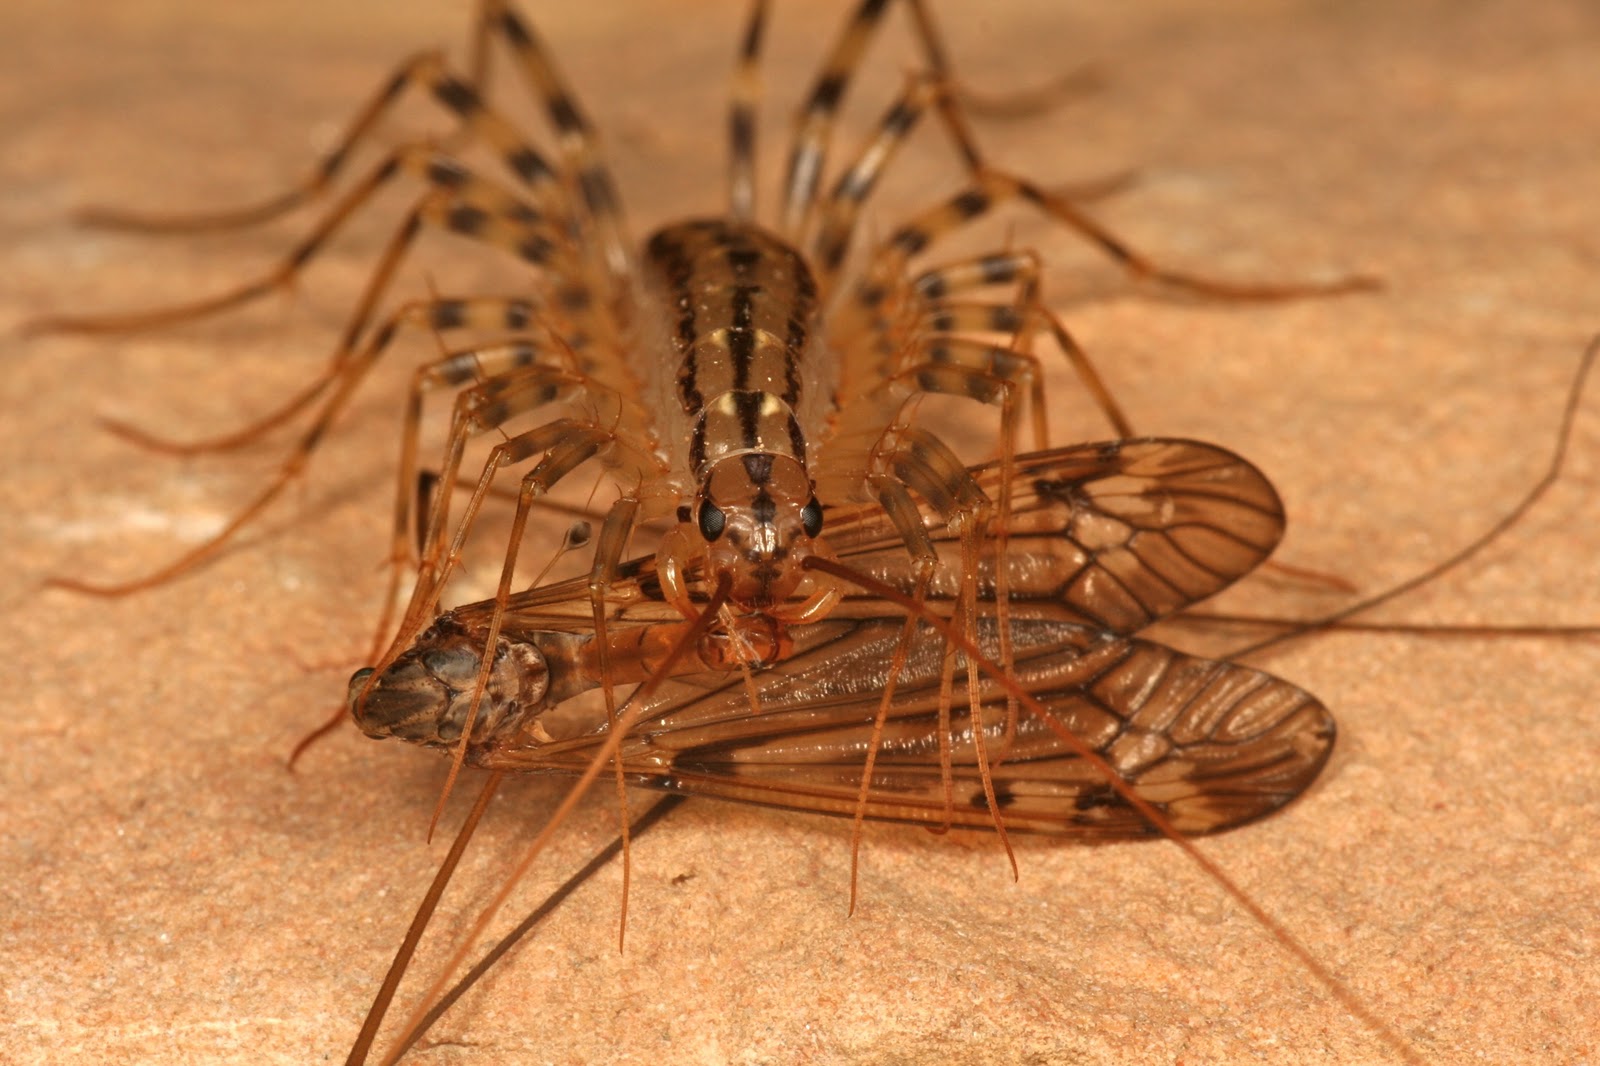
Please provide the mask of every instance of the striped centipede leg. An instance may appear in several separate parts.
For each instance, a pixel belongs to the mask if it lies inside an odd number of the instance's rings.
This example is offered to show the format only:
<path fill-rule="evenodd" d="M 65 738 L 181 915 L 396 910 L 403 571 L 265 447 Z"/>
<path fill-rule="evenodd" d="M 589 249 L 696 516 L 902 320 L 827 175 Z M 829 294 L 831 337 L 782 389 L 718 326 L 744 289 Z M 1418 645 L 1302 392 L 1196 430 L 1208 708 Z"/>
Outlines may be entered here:
<path fill-rule="evenodd" d="M 908 260 L 922 253 L 934 240 L 987 214 L 1002 203 L 1026 202 L 1093 245 L 1135 277 L 1210 298 L 1247 301 L 1271 301 L 1372 291 L 1380 285 L 1375 279 L 1357 275 L 1322 283 L 1284 284 L 1244 282 L 1216 279 L 1168 268 L 1124 242 L 1067 199 L 1027 180 L 984 165 L 975 171 L 969 187 L 904 224 L 879 246 L 866 273 L 880 277 L 901 275 Z"/>
<path fill-rule="evenodd" d="M 845 258 L 858 209 L 900 141 L 907 136 L 928 104 L 932 103 L 974 183 L 966 198 L 1023 198 L 1036 203 L 1044 212 L 1090 240 L 1136 275 L 1213 298 L 1240 300 L 1279 300 L 1373 290 L 1377 281 L 1355 275 L 1323 283 L 1271 284 L 1228 281 L 1165 268 L 1123 242 L 1074 205 L 1068 197 L 996 171 L 983 160 L 955 98 L 948 61 L 930 15 L 921 0 L 910 0 L 917 36 L 929 61 L 929 73 L 916 78 L 883 118 L 878 133 L 822 205 L 822 224 L 814 242 L 820 283 L 826 290 Z M 887 0 L 865 0 L 838 40 L 801 111 L 789 169 L 783 218 L 784 232 L 799 239 L 818 204 L 817 187 L 821 179 L 833 121 L 849 81 Z M 987 206 L 968 210 L 952 201 L 952 219 L 928 218 L 924 244 L 942 229 L 984 212 Z"/>
<path fill-rule="evenodd" d="M 546 100 L 548 115 L 562 141 L 563 155 L 571 161 L 587 160 L 590 165 L 583 188 L 588 206 L 600 206 L 590 190 L 611 191 L 615 186 L 595 146 L 594 135 L 528 25 L 504 2 L 483 0 L 472 33 L 471 77 L 463 81 L 444 72 L 442 55 L 432 50 L 406 58 L 350 121 L 333 146 L 304 179 L 286 191 L 254 205 L 212 212 L 164 214 L 95 207 L 79 213 L 82 221 L 95 226 L 149 232 L 196 232 L 240 228 L 263 223 L 319 198 L 330 189 L 358 148 L 375 136 L 383 118 L 398 105 L 408 88 L 422 84 L 463 123 L 451 140 L 481 136 L 500 149 L 510 169 L 529 182 L 554 183 L 555 173 L 534 150 L 503 135 L 510 125 L 487 111 L 480 96 L 487 75 L 488 47 L 492 37 L 502 36 L 518 62 L 518 67 Z M 616 236 L 621 226 L 606 226 L 604 231 Z M 580 152 L 567 150 L 580 141 L 584 146 Z M 610 194 L 613 220 L 616 197 Z"/>
<path fill-rule="evenodd" d="M 804 232 L 814 208 L 835 120 L 851 81 L 888 4 L 888 0 L 863 0 L 834 42 L 806 98 L 796 113 L 781 216 L 781 232 L 796 240 Z M 912 19 L 912 34 L 923 54 L 926 67 L 922 80 L 941 87 L 939 92 L 932 98 L 965 166 L 971 171 L 981 166 L 982 156 L 956 100 L 955 81 L 943 42 L 924 0 L 906 0 Z M 1088 81 L 1079 71 L 1043 92 L 1020 101 L 998 101 L 980 105 L 985 111 L 1013 113 L 1033 111 Z M 762 15 L 759 3 L 751 18 L 752 27 L 759 27 Z M 754 57 L 749 35 L 744 55 Z"/>
<path fill-rule="evenodd" d="M 1012 348 L 1025 358 L 1033 358 L 1029 351 L 1035 323 L 1050 330 L 1119 437 L 1132 436 L 1131 427 L 1087 356 L 1063 324 L 1044 306 L 1040 293 L 1040 265 L 1036 254 L 1024 252 L 996 254 L 917 275 L 910 289 L 916 310 L 910 316 L 912 329 L 924 324 L 940 332 L 966 328 L 1008 335 Z M 813 257 L 818 262 L 821 288 L 829 289 L 843 266 L 861 207 L 894 154 L 931 100 L 943 95 L 940 85 L 915 76 L 881 119 L 878 128 L 859 151 L 855 161 L 838 179 L 822 209 L 822 222 L 813 241 Z M 903 262 L 898 273 L 880 270 L 872 282 L 859 284 L 850 300 L 842 305 L 832 336 L 848 354 L 842 369 L 849 394 L 848 380 L 879 381 L 890 371 L 890 364 L 906 347 L 906 338 L 891 317 L 891 298 L 902 291 L 890 282 L 904 275 Z M 986 304 L 987 310 L 964 310 L 959 322 L 947 314 L 943 300 L 952 292 L 1004 284 L 1018 286 L 1013 298 L 1005 304 Z M 1042 382 L 1038 377 L 1033 406 L 1036 419 L 1043 419 Z M 1036 421 L 1036 434 L 1047 436 L 1043 421 Z"/>
<path fill-rule="evenodd" d="M 279 265 L 261 277 L 219 295 L 195 303 L 126 314 L 48 317 L 28 323 L 33 331 L 116 332 L 164 326 L 237 306 L 289 285 L 359 207 L 396 175 L 407 172 L 420 179 L 439 195 L 450 195 L 458 200 L 443 217 L 442 226 L 473 237 L 481 219 L 496 215 L 518 219 L 527 232 L 511 243 L 516 253 L 540 266 L 548 261 L 553 243 L 537 211 L 506 191 L 478 178 L 450 158 L 422 145 L 398 149 L 381 162 L 285 256 Z M 206 441 L 176 442 L 115 421 L 107 428 L 139 445 L 163 452 L 182 455 L 228 450 L 248 444 L 300 414 L 348 371 L 348 364 L 399 260 L 385 258 L 324 369 L 294 397 L 245 427 Z M 380 329 L 392 333 L 393 321 Z M 414 223 L 408 219 L 401 231 Z"/>
<path fill-rule="evenodd" d="M 816 192 L 826 165 L 826 158 L 836 116 L 856 70 L 888 4 L 888 0 L 863 0 L 834 42 L 806 98 L 796 113 L 792 143 L 784 185 L 785 190 L 781 218 L 781 232 L 796 240 L 804 231 L 816 205 Z M 951 80 L 943 46 L 920 0 L 907 0 L 913 16 L 913 32 L 936 83 L 949 84 Z M 944 92 L 940 94 L 939 110 L 949 112 L 946 123 L 952 130 L 965 129 L 964 120 Z M 968 167 L 978 165 L 979 155 L 969 135 L 956 139 Z"/>
<path fill-rule="evenodd" d="M 189 570 L 209 558 L 270 503 L 301 472 L 324 435 L 349 402 L 362 379 L 384 349 L 373 340 L 386 340 L 382 331 L 357 348 L 356 339 L 362 337 L 405 254 L 424 225 L 452 231 L 512 252 L 534 266 L 549 266 L 558 259 L 558 246 L 540 231 L 540 227 L 522 221 L 522 211 L 494 184 L 472 178 L 466 171 L 456 171 L 465 177 L 453 186 L 431 191 L 407 214 L 391 238 L 346 329 L 339 351 L 332 359 L 326 376 L 333 389 L 285 462 L 262 490 L 218 533 L 161 570 L 124 584 L 94 584 L 72 579 L 57 579 L 54 584 L 86 593 L 119 596 L 157 585 Z"/>
<path fill-rule="evenodd" d="M 618 284 L 628 275 L 631 259 L 631 246 L 615 181 L 604 158 L 597 135 L 531 24 L 504 0 L 481 0 L 474 38 L 472 67 L 473 83 L 481 88 L 487 75 L 490 38 L 498 36 L 510 51 L 515 66 L 534 95 L 539 99 L 556 134 L 566 176 L 576 186 L 607 269 Z"/>
<path fill-rule="evenodd" d="M 728 119 L 729 156 L 728 167 L 728 197 L 730 218 L 749 222 L 755 218 L 755 156 L 757 128 L 757 111 L 760 99 L 759 56 L 769 9 L 768 0 L 753 0 L 742 37 L 731 86 Z"/>

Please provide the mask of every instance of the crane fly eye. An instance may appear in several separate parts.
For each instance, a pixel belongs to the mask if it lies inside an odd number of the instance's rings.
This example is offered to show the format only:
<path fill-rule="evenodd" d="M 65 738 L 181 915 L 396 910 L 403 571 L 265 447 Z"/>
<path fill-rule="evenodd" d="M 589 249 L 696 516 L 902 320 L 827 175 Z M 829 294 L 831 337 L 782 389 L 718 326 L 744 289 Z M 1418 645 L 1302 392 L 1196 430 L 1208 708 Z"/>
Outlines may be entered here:
<path fill-rule="evenodd" d="M 710 501 L 704 501 L 701 505 L 698 516 L 698 527 L 701 534 L 708 542 L 716 540 L 724 531 L 726 523 L 726 517 L 723 511 Z"/>
<path fill-rule="evenodd" d="M 803 529 L 808 537 L 815 538 L 820 534 L 823 524 L 823 511 L 819 502 L 813 497 L 802 510 L 800 516 Z"/>

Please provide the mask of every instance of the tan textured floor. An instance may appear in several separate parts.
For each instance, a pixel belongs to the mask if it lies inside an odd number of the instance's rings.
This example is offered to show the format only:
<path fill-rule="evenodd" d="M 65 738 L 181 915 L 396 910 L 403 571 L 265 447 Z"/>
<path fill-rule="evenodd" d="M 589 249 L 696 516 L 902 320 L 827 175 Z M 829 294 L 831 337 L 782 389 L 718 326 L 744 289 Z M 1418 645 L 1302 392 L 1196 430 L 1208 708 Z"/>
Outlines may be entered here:
<path fill-rule="evenodd" d="M 0 8 L 0 338 L 1 632 L 11 665 L 0 860 L 0 1061 L 308 1062 L 341 1058 L 436 855 L 419 841 L 442 776 L 437 759 L 341 734 L 287 775 L 282 756 L 341 693 L 377 601 L 397 376 L 375 386 L 319 459 L 309 482 L 228 556 L 194 576 L 119 603 L 37 590 L 44 574 L 140 574 L 215 526 L 279 452 L 174 462 L 127 447 L 94 426 L 103 414 L 186 434 L 222 431 L 290 391 L 326 350 L 382 225 L 337 248 L 292 306 L 282 300 L 206 325 L 125 340 L 14 339 L 10 328 L 45 309 L 141 307 L 215 288 L 264 264 L 304 220 L 239 237 L 151 242 L 74 230 L 68 211 L 85 202 L 186 206 L 233 203 L 289 181 L 402 54 L 461 38 L 464 5 L 293 3 L 192 14 L 169 2 Z M 1204 5 L 1011 4 L 951 28 L 960 68 L 984 87 L 1022 87 L 1089 60 L 1106 75 L 1102 93 L 1040 119 L 983 129 L 998 159 L 1050 183 L 1138 168 L 1139 184 L 1099 210 L 1129 240 L 1174 264 L 1242 278 L 1324 277 L 1355 268 L 1387 279 L 1378 296 L 1247 309 L 1143 299 L 1065 237 L 1024 219 L 1011 232 L 1053 256 L 1052 291 L 1142 430 L 1223 442 L 1260 463 L 1284 493 L 1293 522 L 1281 557 L 1376 588 L 1437 558 L 1493 520 L 1542 467 L 1566 385 L 1600 316 L 1600 22 L 1589 3 L 1232 3 Z M 604 875 L 438 1032 L 427 1062 L 900 1063 L 1353 1063 L 1393 1057 L 1171 847 L 1019 843 L 1020 885 L 987 837 L 945 840 L 898 828 L 869 834 L 858 914 L 845 917 L 848 848 L 841 824 L 776 812 L 691 804 L 638 847 L 627 953 L 616 952 L 616 875 Z M 1287 814 L 1208 845 L 1208 850 L 1427 1062 L 1584 1062 L 1600 1056 L 1594 902 L 1600 893 L 1594 643 L 1340 635 L 1271 656 L 1271 669 L 1319 694 L 1341 719 L 1342 741 L 1326 777 Z M 655 0 L 537 16 L 607 134 L 638 228 L 718 202 L 720 100 L 738 12 Z M 1527 526 L 1466 573 L 1394 611 L 1409 620 L 1600 621 L 1600 521 L 1594 505 L 1600 396 L 1590 396 L 1567 479 Z M 509 787 L 467 880 L 475 901 L 559 784 Z M 782 3 L 768 85 L 788 102 L 835 20 Z M 591 800 L 542 872 L 553 880 L 608 833 L 609 808 Z M 1337 598 L 1277 582 L 1236 601 L 1288 613 L 1331 605 Z M 931 135 L 904 165 L 922 195 L 948 175 Z M 893 45 L 878 52 L 876 102 L 901 69 Z"/>

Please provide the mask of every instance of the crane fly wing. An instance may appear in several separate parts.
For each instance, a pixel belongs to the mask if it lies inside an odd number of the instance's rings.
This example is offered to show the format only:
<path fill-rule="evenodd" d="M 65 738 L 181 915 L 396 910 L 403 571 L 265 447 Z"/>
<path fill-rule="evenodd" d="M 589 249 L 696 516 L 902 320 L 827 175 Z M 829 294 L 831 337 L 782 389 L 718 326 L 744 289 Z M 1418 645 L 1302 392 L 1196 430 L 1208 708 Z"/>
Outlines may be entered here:
<path fill-rule="evenodd" d="M 1019 621 L 1013 624 L 1014 678 L 1049 711 L 1050 721 L 1024 710 L 1011 741 L 1004 743 L 1007 695 L 991 678 L 982 680 L 981 714 L 995 794 L 1008 828 L 1096 838 L 1145 837 L 1153 829 L 1057 731 L 1069 730 L 1104 758 L 1183 833 L 1207 833 L 1263 817 L 1296 797 L 1316 776 L 1334 744 L 1334 720 L 1314 697 L 1281 679 L 1239 664 L 1196 658 L 1138 638 L 1110 637 L 1068 622 Z M 891 619 L 831 620 L 806 628 L 807 645 L 785 662 L 755 675 L 762 711 L 754 716 L 742 678 L 724 673 L 693 675 L 665 683 L 621 746 L 624 771 L 636 784 L 672 791 L 845 816 L 856 812 L 862 770 L 901 623 Z M 922 640 L 900 673 L 868 793 L 865 816 L 879 820 L 992 828 L 969 717 L 960 711 L 952 719 L 951 751 L 957 805 L 948 811 L 941 778 L 938 714 L 942 650 L 936 640 Z M 582 771 L 603 741 L 603 720 L 590 713 L 586 732 L 550 743 L 513 742 L 477 752 L 473 760 L 489 768 L 520 771 Z M 998 628 L 987 618 L 978 627 L 985 647 L 995 647 Z"/>
<path fill-rule="evenodd" d="M 977 573 L 977 599 L 992 604 L 1000 593 L 995 573 L 1004 552 L 1008 603 L 1014 616 L 1041 616 L 1127 635 L 1217 592 L 1264 562 L 1276 546 L 1285 527 L 1282 505 L 1268 480 L 1246 460 L 1213 445 L 1179 439 L 1139 439 L 1080 445 L 1018 456 L 1012 462 L 1008 520 L 1003 531 L 994 517 Z M 911 564 L 882 511 L 859 520 L 846 534 L 831 532 L 842 563 L 908 593 L 913 585 Z M 929 600 L 956 597 L 961 574 L 958 535 L 925 516 L 944 560 L 928 589 Z M 985 464 L 970 471 L 992 500 L 1005 490 L 1000 464 Z M 867 596 L 848 596 L 837 612 L 845 616 L 882 615 L 882 604 Z"/>
<path fill-rule="evenodd" d="M 979 566 L 977 599 L 991 604 L 998 594 L 997 570 L 1003 545 L 1009 608 L 1015 617 L 1047 617 L 1126 635 L 1219 591 L 1267 559 L 1285 527 L 1282 506 L 1267 478 L 1242 458 L 1212 445 L 1178 439 L 1140 439 L 1073 446 L 1017 456 L 1012 463 L 1008 520 L 1001 531 L 997 509 Z M 865 505 L 829 509 L 823 525 L 840 563 L 909 594 L 914 586 L 912 564 L 899 534 L 879 507 Z M 586 631 L 593 626 L 586 581 L 581 579 L 541 587 L 512 596 L 505 624 L 508 633 L 548 630 Z M 652 557 L 629 562 L 610 592 L 617 625 L 673 620 L 682 616 L 663 600 Z M 942 558 L 925 595 L 933 603 L 954 599 L 960 584 L 959 538 L 926 506 L 922 517 Z M 833 613 L 842 618 L 882 617 L 889 609 L 873 596 L 849 594 Z M 971 475 L 994 501 L 1007 489 L 999 463 L 972 467 Z M 465 623 L 474 611 L 489 612 L 491 603 L 456 608 Z"/>

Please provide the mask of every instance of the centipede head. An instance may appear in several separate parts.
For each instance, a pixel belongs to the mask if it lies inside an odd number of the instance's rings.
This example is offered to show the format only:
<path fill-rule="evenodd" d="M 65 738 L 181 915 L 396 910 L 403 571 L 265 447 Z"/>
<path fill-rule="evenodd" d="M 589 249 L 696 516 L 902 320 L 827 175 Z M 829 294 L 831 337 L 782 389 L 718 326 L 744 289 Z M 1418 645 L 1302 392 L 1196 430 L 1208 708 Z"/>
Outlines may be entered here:
<path fill-rule="evenodd" d="M 349 681 L 348 704 L 351 716 L 366 735 L 375 739 L 396 738 L 427 746 L 451 749 L 462 739 L 483 665 L 483 635 L 471 635 L 448 614 L 418 638 L 414 644 L 379 673 L 368 667 L 356 672 Z M 469 748 L 478 748 L 517 733 L 544 708 L 550 695 L 550 674 L 543 654 L 533 645 L 500 637 L 496 642 L 493 662 L 472 724 Z"/>
<path fill-rule="evenodd" d="M 754 451 L 715 462 L 706 476 L 691 517 L 703 546 L 706 579 L 713 585 L 727 575 L 730 602 L 743 610 L 767 611 L 789 598 L 806 575 L 799 562 L 810 553 L 822 526 L 822 508 L 812 495 L 811 483 L 803 466 L 792 457 Z"/>
<path fill-rule="evenodd" d="M 679 508 L 680 523 L 663 538 L 656 569 L 667 597 L 690 619 L 698 617 L 712 588 L 726 588 L 726 604 L 719 613 L 718 643 L 702 652 L 714 660 L 755 665 L 782 657 L 787 626 L 821 618 L 838 598 L 837 585 L 806 570 L 804 561 L 815 554 L 831 555 L 821 537 L 823 512 L 804 466 L 791 456 L 762 451 L 736 453 L 711 463 L 692 504 Z"/>

